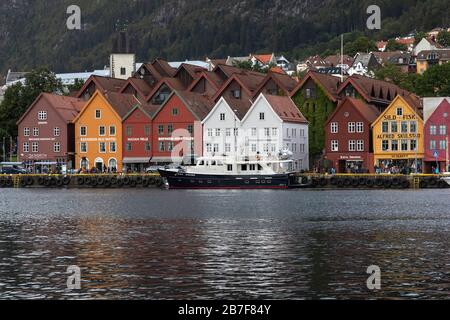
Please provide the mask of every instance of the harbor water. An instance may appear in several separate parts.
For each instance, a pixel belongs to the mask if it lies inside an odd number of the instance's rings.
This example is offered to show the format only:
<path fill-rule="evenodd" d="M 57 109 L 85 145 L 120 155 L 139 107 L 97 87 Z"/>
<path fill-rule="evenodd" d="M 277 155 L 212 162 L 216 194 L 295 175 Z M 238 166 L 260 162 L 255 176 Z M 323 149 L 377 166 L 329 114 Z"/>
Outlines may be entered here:
<path fill-rule="evenodd" d="M 172 191 L 156 189 L 85 189 L 1 189 L 0 194 L 0 299 L 322 299 L 371 299 L 375 298 L 448 299 L 450 289 L 450 190 L 361 190 L 215 191 Z M 372 265 L 380 266 L 381 274 L 381 290 L 369 290 L 367 286 L 367 268 Z M 81 269 L 81 290 L 67 289 L 67 268 L 73 264 Z"/>

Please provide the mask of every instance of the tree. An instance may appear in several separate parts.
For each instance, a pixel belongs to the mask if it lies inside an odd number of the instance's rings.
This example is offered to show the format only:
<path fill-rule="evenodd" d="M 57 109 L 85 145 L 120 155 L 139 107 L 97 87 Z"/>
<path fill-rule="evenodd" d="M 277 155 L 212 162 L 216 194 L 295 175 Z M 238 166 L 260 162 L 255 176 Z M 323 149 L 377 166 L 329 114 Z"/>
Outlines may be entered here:
<path fill-rule="evenodd" d="M 424 32 L 420 31 L 422 32 L 417 32 L 415 35 L 415 41 L 414 45 L 416 46 L 423 38 L 427 38 L 428 36 L 426 32 Z"/>
<path fill-rule="evenodd" d="M 386 51 L 407 51 L 408 48 L 407 47 L 405 44 L 398 43 L 396 40 L 392 39 L 390 40 L 388 40 L 388 42 L 386 46 Z"/>
<path fill-rule="evenodd" d="M 430 68 L 418 79 L 417 84 L 417 94 L 423 97 L 430 96 L 441 97 L 450 96 L 450 63 L 445 63 L 441 65 L 435 65 Z"/>
<path fill-rule="evenodd" d="M 83 86 L 84 85 L 84 81 L 80 79 L 76 78 L 78 79 L 75 79 L 74 84 L 67 86 L 68 93 L 74 92 L 78 92 Z"/>
<path fill-rule="evenodd" d="M 364 36 L 358 38 L 354 41 L 346 44 L 344 48 L 344 50 L 348 55 L 353 56 L 357 54 L 355 53 L 361 52 L 365 52 L 376 51 L 377 49 L 376 45 L 374 41 Z"/>
<path fill-rule="evenodd" d="M 55 77 L 55 74 L 44 68 L 40 68 L 31 72 L 26 75 L 25 84 L 19 83 L 13 85 L 6 90 L 4 97 L 4 99 L 0 105 L 0 127 L 3 128 L 3 134 L 14 137 L 17 136 L 17 128 L 16 123 L 22 115 L 32 103 L 42 92 L 53 93 L 60 93 L 64 90 L 61 81 Z"/>
<path fill-rule="evenodd" d="M 415 73 L 406 73 L 402 72 L 400 67 L 392 64 L 385 65 L 386 66 L 375 71 L 375 75 L 376 79 L 387 81 L 395 84 L 402 88 L 412 92 L 416 92 L 416 87 L 418 79 L 418 75 Z"/>
<path fill-rule="evenodd" d="M 440 31 L 436 39 L 437 43 L 438 43 L 445 47 L 450 47 L 450 32 L 446 31 Z"/>

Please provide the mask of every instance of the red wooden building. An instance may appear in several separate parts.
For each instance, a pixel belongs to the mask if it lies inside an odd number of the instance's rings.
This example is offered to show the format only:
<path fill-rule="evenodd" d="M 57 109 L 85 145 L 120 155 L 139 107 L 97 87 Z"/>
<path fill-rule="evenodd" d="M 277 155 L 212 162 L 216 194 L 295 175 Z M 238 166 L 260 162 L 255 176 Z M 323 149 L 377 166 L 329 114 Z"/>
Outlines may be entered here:
<path fill-rule="evenodd" d="M 122 131 L 123 137 L 122 141 L 123 145 L 123 170 L 130 172 L 143 172 L 150 164 L 153 154 L 152 154 L 154 146 L 152 144 L 152 118 L 153 116 L 160 106 L 158 106 L 147 104 L 138 104 L 133 107 L 123 119 L 123 129 Z"/>
<path fill-rule="evenodd" d="M 329 160 L 329 165 L 336 170 L 336 173 L 374 173 L 373 158 L 373 149 L 371 125 L 378 117 L 380 113 L 376 107 L 358 99 L 348 97 L 339 103 L 335 111 L 333 112 L 325 123 L 325 159 Z"/>
<path fill-rule="evenodd" d="M 439 172 L 449 171 L 447 167 L 450 161 L 449 141 L 450 137 L 450 102 L 444 99 L 426 121 L 424 128 L 424 147 L 425 151 L 424 166 L 425 173 L 433 173 L 433 169 L 439 168 Z"/>
<path fill-rule="evenodd" d="M 166 101 L 156 112 L 153 119 L 152 132 L 153 156 L 151 163 L 161 164 L 177 162 L 183 162 L 190 165 L 197 157 L 202 155 L 203 135 L 201 122 L 213 108 L 214 102 L 206 96 L 197 93 L 184 91 L 180 91 L 174 90 Z"/>

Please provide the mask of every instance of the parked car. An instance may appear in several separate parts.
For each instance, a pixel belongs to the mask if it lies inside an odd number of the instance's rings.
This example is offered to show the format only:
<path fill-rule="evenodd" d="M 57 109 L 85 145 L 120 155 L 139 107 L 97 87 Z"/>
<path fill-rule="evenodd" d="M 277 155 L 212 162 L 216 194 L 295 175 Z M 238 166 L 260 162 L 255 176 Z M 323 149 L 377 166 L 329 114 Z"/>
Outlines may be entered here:
<path fill-rule="evenodd" d="M 15 167 L 2 167 L 0 170 L 0 174 L 26 174 L 28 173 L 26 169 Z"/>
<path fill-rule="evenodd" d="M 158 169 L 160 169 L 163 167 L 154 166 L 152 166 L 145 169 L 146 174 L 147 173 L 158 173 Z"/>

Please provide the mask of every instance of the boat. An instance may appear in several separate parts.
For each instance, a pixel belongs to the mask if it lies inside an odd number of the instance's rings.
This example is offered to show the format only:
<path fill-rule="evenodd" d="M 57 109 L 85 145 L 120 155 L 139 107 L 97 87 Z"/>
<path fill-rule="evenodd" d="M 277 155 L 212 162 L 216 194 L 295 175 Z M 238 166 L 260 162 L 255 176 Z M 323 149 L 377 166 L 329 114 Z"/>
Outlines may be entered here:
<path fill-rule="evenodd" d="M 450 172 L 444 172 L 442 175 L 441 180 L 446 182 L 449 186 L 450 184 Z"/>
<path fill-rule="evenodd" d="M 170 189 L 283 189 L 296 188 L 306 186 L 300 183 L 296 173 L 293 170 L 293 161 L 282 157 L 278 158 L 268 158 L 264 160 L 259 157 L 252 158 L 248 157 L 242 159 L 210 157 L 210 158 L 203 157 L 198 159 L 195 166 L 189 167 L 184 167 L 180 166 L 169 168 L 159 169 L 159 173 L 164 180 L 166 185 Z"/>

